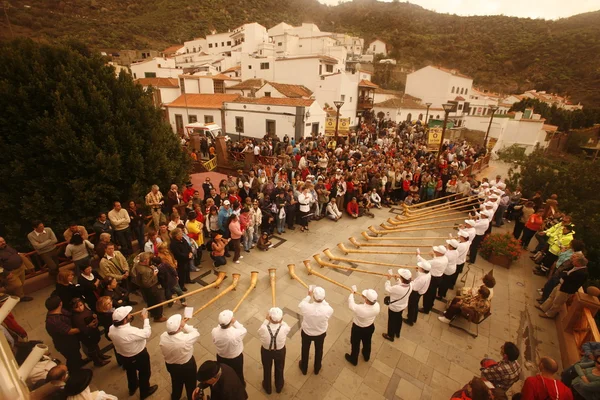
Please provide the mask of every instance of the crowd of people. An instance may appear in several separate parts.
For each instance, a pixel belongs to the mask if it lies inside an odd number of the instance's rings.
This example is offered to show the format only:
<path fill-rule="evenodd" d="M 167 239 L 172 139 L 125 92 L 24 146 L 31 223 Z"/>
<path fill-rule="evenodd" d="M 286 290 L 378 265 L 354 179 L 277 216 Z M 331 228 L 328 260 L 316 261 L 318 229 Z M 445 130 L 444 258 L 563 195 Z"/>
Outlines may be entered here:
<path fill-rule="evenodd" d="M 172 399 L 179 399 L 185 387 L 188 399 L 203 399 L 203 390 L 210 386 L 212 399 L 246 399 L 243 352 L 246 329 L 229 309 L 222 311 L 211 334 L 216 350 L 216 360 L 203 363 L 197 370 L 192 347 L 200 335 L 180 313 L 165 319 L 161 302 L 184 294 L 194 282 L 189 273 L 198 270 L 206 252 L 215 273 L 228 262 L 243 263 L 243 252 L 270 250 L 272 237 L 292 230 L 309 231 L 312 221 L 373 216 L 372 209 L 403 204 L 412 205 L 450 195 L 469 199 L 476 209 L 458 228 L 458 235 L 431 249 L 431 257 L 424 258 L 417 250 L 418 270 L 415 277 L 408 269 L 388 270 L 384 303 L 388 308 L 388 328 L 381 336 L 391 342 L 400 337 L 403 323 L 416 325 L 419 313 L 430 314 L 437 300 L 445 299 L 467 263 L 475 263 L 479 247 L 494 226 L 502 226 L 507 219 L 515 219 L 515 237 L 521 237 L 525 249 L 534 235 L 540 242 L 535 254 L 541 263 L 540 272 L 550 276 L 539 303 L 544 316 L 553 317 L 569 295 L 581 286 L 587 270 L 582 244 L 572 239 L 574 229 L 569 218 L 558 213 L 556 196 L 547 200 L 543 209 L 540 195 L 523 204 L 520 188 L 511 191 L 500 177 L 480 181 L 462 172 L 486 151 L 463 141 L 444 144 L 439 157 L 427 148 L 422 126 L 403 124 L 383 129 L 364 127 L 342 143 L 317 137 L 297 141 L 286 136 L 281 140 L 266 137 L 261 143 L 251 140 L 234 143 L 231 150 L 272 157 L 273 163 L 256 163 L 247 171 L 240 170 L 217 183 L 206 177 L 201 190 L 188 181 L 183 191 L 174 183 L 164 195 L 155 184 L 140 204 L 129 200 L 126 210 L 115 200 L 110 211 L 100 211 L 92 227 L 93 239 L 85 227 L 74 223 L 62 234 L 67 243 L 64 255 L 72 260 L 74 269 L 59 269 L 57 235 L 40 221 L 34 221 L 28 240 L 57 282 L 56 289 L 45 303 L 47 310 L 46 328 L 56 348 L 66 359 L 66 365 L 44 363 L 47 376 L 31 383 L 32 387 L 48 380 L 63 381 L 65 389 L 78 383 L 76 390 L 87 391 L 92 372 L 82 368 L 81 346 L 97 368 L 109 364 L 111 357 L 103 354 L 97 346 L 103 333 L 114 345 L 116 362 L 126 370 L 130 396 L 139 389 L 142 400 L 157 391 L 157 385 L 150 385 L 151 369 L 146 343 L 151 334 L 150 316 L 157 323 L 166 323 L 166 332 L 161 335 L 160 345 L 172 382 Z M 310 346 L 315 343 L 314 374 L 320 373 L 328 321 L 333 313 L 323 288 L 312 286 L 299 306 L 302 322 L 301 372 L 307 375 Z M 283 391 L 287 332 L 281 308 L 272 307 L 258 330 L 264 374 L 263 390 L 271 394 L 273 373 L 276 393 Z M 349 364 L 358 365 L 360 355 L 369 362 L 375 317 L 380 313 L 379 294 L 373 288 L 360 291 L 353 286 L 347 304 L 353 315 L 350 352 L 344 355 Z M 504 394 L 520 377 L 519 350 L 509 341 L 502 346 L 502 361 L 482 360 L 481 378 L 475 378 L 457 394 L 458 398 L 486 399 L 491 397 L 473 397 L 473 392 Z M 488 273 L 479 285 L 460 289 L 438 319 L 446 324 L 461 316 L 477 323 L 489 316 L 495 278 Z M 0 237 L 0 260 L 4 276 L 20 283 L 20 289 L 4 285 L 5 291 L 25 299 L 23 258 Z M 142 310 L 143 328 L 132 327 L 133 295 L 140 295 L 150 311 Z M 554 360 L 542 359 L 539 370 L 551 376 Z M 16 348 L 24 330 L 16 328 L 9 332 Z M 73 388 L 58 395 L 69 396 Z M 185 297 L 178 302 L 186 306 Z"/>

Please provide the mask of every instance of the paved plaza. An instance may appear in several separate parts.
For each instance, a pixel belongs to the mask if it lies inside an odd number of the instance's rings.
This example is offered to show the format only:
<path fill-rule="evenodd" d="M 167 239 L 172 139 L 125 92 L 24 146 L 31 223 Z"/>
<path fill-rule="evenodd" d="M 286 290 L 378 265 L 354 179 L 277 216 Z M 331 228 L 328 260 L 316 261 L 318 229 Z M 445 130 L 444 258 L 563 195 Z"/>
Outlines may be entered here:
<path fill-rule="evenodd" d="M 418 321 L 412 328 L 404 324 L 400 339 L 391 343 L 380 337 L 387 327 L 387 307 L 383 306 L 384 277 L 339 270 L 320 269 L 311 256 L 328 248 L 336 255 L 343 256 L 336 244 L 343 243 L 349 248 L 348 238 L 352 236 L 363 242 L 361 232 L 371 225 L 377 225 L 395 214 L 389 209 L 375 210 L 375 219 L 364 217 L 355 220 L 345 217 L 337 223 L 327 220 L 311 223 L 309 232 L 289 231 L 272 239 L 275 247 L 266 253 L 255 250 L 244 255 L 239 265 L 230 262 L 221 269 L 229 274 L 220 289 L 210 289 L 190 298 L 188 304 L 198 308 L 231 284 L 231 273 L 241 273 L 238 289 L 224 296 L 190 321 L 202 333 L 194 351 L 197 364 L 216 357 L 209 331 L 217 325 L 217 316 L 220 311 L 233 308 L 249 286 L 251 271 L 260 271 L 257 287 L 242 305 L 235 317 L 249 330 L 245 339 L 244 366 L 249 398 L 253 400 L 273 399 L 331 400 L 362 399 L 444 400 L 479 373 L 479 362 L 484 356 L 499 359 L 501 345 L 508 340 L 515 342 L 521 350 L 521 361 L 525 377 L 534 373 L 536 356 L 548 355 L 560 362 L 557 337 L 553 321 L 541 320 L 533 306 L 537 288 L 542 286 L 543 278 L 531 274 L 532 263 L 526 253 L 508 269 L 490 264 L 480 257 L 465 278 L 467 286 L 480 281 L 483 273 L 493 269 L 497 282 L 492 303 L 492 315 L 479 326 L 479 336 L 474 338 L 465 332 L 442 323 L 437 318 L 439 314 L 419 314 Z M 327 332 L 322 372 L 317 376 L 313 374 L 311 360 L 308 375 L 303 376 L 298 367 L 301 344 L 298 304 L 307 294 L 305 289 L 288 275 L 287 264 L 296 264 L 296 274 L 308 284 L 320 285 L 327 290 L 327 300 L 335 310 Z M 272 304 L 268 268 L 277 268 L 277 305 L 285 311 L 284 319 L 292 328 L 288 338 L 284 390 L 281 394 L 266 395 L 261 387 L 262 371 L 257 331 Z M 365 363 L 360 357 L 358 367 L 351 366 L 343 357 L 350 349 L 350 335 L 352 314 L 346 305 L 349 292 L 314 276 L 308 276 L 302 261 L 311 259 L 311 266 L 330 278 L 349 286 L 356 285 L 360 289 L 373 288 L 378 291 L 382 311 L 376 321 L 371 360 Z M 42 340 L 51 346 L 51 341 L 44 328 L 45 310 L 43 303 L 52 287 L 33 293 L 34 301 L 17 305 L 14 314 L 27 331 L 30 339 Z M 170 380 L 158 344 L 160 334 L 165 330 L 165 323 L 152 323 L 152 336 L 147 345 L 152 364 L 151 384 L 159 384 L 159 389 L 152 399 L 170 399 Z M 95 372 L 92 386 L 124 399 L 128 398 L 125 372 L 118 367 L 113 357 L 107 367 L 97 368 L 87 364 Z M 377 255 L 349 254 L 351 258 L 415 265 L 417 257 L 410 255 Z M 191 275 L 202 286 L 216 279 L 210 271 L 207 253 L 200 272 Z M 445 229 L 400 234 L 404 236 L 445 236 L 456 231 Z M 352 266 L 385 273 L 388 267 L 361 265 Z M 442 241 L 423 240 L 421 248 L 425 254 L 431 246 Z M 165 316 L 184 311 L 177 305 L 165 309 Z M 443 311 L 444 304 L 436 300 L 435 308 Z M 511 390 L 518 391 L 522 385 L 520 381 Z M 110 344 L 103 338 L 101 348 Z M 135 309 L 141 308 L 142 300 L 133 296 L 140 304 Z M 142 325 L 139 316 L 133 325 Z M 493 174 L 494 166 L 485 175 Z M 505 228 L 513 230 L 510 222 Z M 201 286 L 189 285 L 191 290 Z"/>

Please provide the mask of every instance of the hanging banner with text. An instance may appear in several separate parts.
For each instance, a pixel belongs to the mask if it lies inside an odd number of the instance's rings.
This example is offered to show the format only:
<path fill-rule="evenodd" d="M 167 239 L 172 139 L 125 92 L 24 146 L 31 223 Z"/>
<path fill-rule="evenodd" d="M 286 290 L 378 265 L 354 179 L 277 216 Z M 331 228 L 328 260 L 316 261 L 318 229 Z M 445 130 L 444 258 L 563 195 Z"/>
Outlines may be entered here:
<path fill-rule="evenodd" d="M 429 147 L 438 146 L 440 145 L 442 137 L 442 128 L 440 127 L 433 127 L 429 129 L 428 140 L 428 145 Z"/>
<path fill-rule="evenodd" d="M 350 128 L 350 118 L 339 118 L 338 127 L 338 136 L 348 136 Z M 325 123 L 325 136 L 335 136 L 336 118 L 334 117 L 327 117 Z"/>

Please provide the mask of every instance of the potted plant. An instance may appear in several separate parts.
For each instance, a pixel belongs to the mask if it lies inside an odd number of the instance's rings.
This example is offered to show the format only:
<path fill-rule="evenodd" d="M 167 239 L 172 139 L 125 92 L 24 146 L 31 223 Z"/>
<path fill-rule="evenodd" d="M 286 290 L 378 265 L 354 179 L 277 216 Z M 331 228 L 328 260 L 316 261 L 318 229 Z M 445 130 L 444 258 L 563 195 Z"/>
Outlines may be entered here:
<path fill-rule="evenodd" d="M 518 259 L 521 253 L 521 246 L 519 241 L 513 237 L 510 233 L 502 234 L 489 234 L 483 241 L 480 247 L 479 251 L 484 258 L 494 264 L 508 268 L 512 262 Z"/>

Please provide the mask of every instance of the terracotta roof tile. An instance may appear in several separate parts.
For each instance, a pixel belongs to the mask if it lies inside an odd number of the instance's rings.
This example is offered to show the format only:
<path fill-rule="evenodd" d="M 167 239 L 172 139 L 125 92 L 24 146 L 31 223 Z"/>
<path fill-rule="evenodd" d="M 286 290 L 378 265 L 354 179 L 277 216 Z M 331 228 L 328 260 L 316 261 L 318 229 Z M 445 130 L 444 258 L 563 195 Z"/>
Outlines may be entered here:
<path fill-rule="evenodd" d="M 245 103 L 265 105 L 295 106 L 303 106 L 307 107 L 313 105 L 314 99 L 287 98 L 283 98 L 265 97 L 255 98 L 241 97 L 229 102 L 236 103 Z"/>
<path fill-rule="evenodd" d="M 286 84 L 271 82 L 266 82 L 269 84 L 286 97 L 291 98 L 296 98 L 309 97 L 314 93 L 302 85 Z"/>
<path fill-rule="evenodd" d="M 258 79 L 248 79 L 241 82 L 235 85 L 230 86 L 226 88 L 227 90 L 231 89 L 236 90 L 244 90 L 257 89 L 257 90 L 263 86 L 266 82 L 266 80 L 256 78 Z"/>
<path fill-rule="evenodd" d="M 141 78 L 134 81 L 143 86 L 163 87 L 170 88 L 179 88 L 179 83 L 178 79 L 174 78 Z"/>
<path fill-rule="evenodd" d="M 221 73 L 222 74 L 213 75 L 212 78 L 214 80 L 226 80 L 241 81 L 241 79 L 237 78 L 232 78 L 228 76 Z"/>
<path fill-rule="evenodd" d="M 380 87 L 369 80 L 366 80 L 364 79 L 360 81 L 358 85 L 360 87 L 365 87 L 378 88 Z"/>
<path fill-rule="evenodd" d="M 286 61 L 290 60 L 307 59 L 311 59 L 316 58 L 326 62 L 334 63 L 338 63 L 338 59 L 329 56 L 321 55 L 308 55 L 310 56 L 289 57 L 285 57 L 277 58 L 276 61 Z"/>
<path fill-rule="evenodd" d="M 235 66 L 228 69 L 222 72 L 225 73 L 237 71 L 241 69 L 241 66 L 237 65 L 239 66 Z"/>
<path fill-rule="evenodd" d="M 169 107 L 193 108 L 214 109 L 219 109 L 223 107 L 223 103 L 233 101 L 240 97 L 238 94 L 183 94 L 166 106 Z"/>
<path fill-rule="evenodd" d="M 457 96 L 455 99 L 455 101 L 465 101 L 465 98 L 461 96 Z"/>
<path fill-rule="evenodd" d="M 395 108 L 418 109 L 428 109 L 425 105 L 419 103 L 409 98 L 405 97 L 406 98 L 392 98 L 376 104 L 374 104 L 374 107 L 385 108 Z"/>
<path fill-rule="evenodd" d="M 164 54 L 173 54 L 183 47 L 185 47 L 182 45 L 174 45 L 169 47 L 164 50 L 163 51 Z"/>

